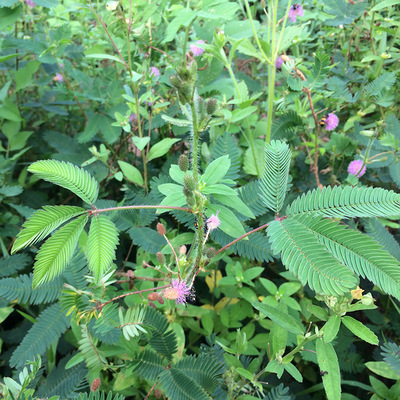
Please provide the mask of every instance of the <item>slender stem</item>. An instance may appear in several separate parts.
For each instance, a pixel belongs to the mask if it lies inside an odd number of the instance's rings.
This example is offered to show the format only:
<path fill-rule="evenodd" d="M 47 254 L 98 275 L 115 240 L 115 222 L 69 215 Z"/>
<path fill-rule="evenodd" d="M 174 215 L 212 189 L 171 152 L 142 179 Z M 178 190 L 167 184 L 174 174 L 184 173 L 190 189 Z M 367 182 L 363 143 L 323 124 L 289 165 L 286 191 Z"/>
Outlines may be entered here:
<path fill-rule="evenodd" d="M 226 245 L 220 249 L 216 252 L 216 255 L 225 250 L 234 244 L 246 237 L 258 231 L 268 227 L 269 223 L 267 223 L 243 235 L 231 242 Z"/>
<path fill-rule="evenodd" d="M 360 173 L 366 164 L 368 159 L 369 152 L 371 148 L 372 144 L 374 140 L 374 138 L 373 136 L 370 140 L 370 142 L 367 148 L 366 153 L 364 158 L 363 163 L 359 170 L 355 175 L 357 177 Z"/>
<path fill-rule="evenodd" d="M 89 215 L 95 215 L 102 212 L 116 211 L 130 209 L 171 209 L 185 211 L 190 213 L 193 211 L 189 208 L 181 207 L 170 206 L 152 205 L 139 205 L 137 206 L 128 206 L 112 207 L 103 209 L 99 209 L 89 210 Z"/>
<path fill-rule="evenodd" d="M 167 242 L 173 253 L 175 258 L 176 263 L 178 270 L 178 277 L 180 281 L 181 279 L 181 273 L 179 264 L 179 260 L 175 251 L 175 250 L 169 240 L 165 234 L 163 236 Z"/>
<path fill-rule="evenodd" d="M 135 102 L 136 108 L 137 122 L 139 137 L 142 138 L 143 136 L 141 124 L 140 114 L 139 107 L 139 102 L 138 93 L 139 89 L 135 84 L 134 89 Z M 141 151 L 143 163 L 144 181 L 144 185 L 146 192 L 148 192 L 147 177 L 147 164 L 145 151 L 144 149 Z"/>
<path fill-rule="evenodd" d="M 198 182 L 198 154 L 199 140 L 198 123 L 197 112 L 194 101 L 191 101 L 190 106 L 192 113 L 192 118 L 193 138 L 192 159 L 192 168 L 193 176 L 196 182 Z"/>

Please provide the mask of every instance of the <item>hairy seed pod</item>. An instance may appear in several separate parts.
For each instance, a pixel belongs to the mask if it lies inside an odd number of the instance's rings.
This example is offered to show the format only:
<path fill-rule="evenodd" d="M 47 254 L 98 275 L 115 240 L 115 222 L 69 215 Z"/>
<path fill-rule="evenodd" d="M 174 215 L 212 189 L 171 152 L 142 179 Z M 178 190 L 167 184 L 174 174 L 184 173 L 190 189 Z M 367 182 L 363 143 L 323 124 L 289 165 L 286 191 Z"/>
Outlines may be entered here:
<path fill-rule="evenodd" d="M 163 236 L 164 234 L 165 236 L 166 232 L 164 225 L 162 223 L 158 223 L 156 227 L 159 234 Z"/>
<path fill-rule="evenodd" d="M 186 186 L 184 187 L 183 188 L 183 194 L 187 197 L 193 197 L 193 191 L 186 187 Z"/>
<path fill-rule="evenodd" d="M 181 85 L 181 81 L 177 75 L 173 75 L 169 77 L 170 82 L 172 86 L 176 89 L 179 89 Z"/>
<path fill-rule="evenodd" d="M 149 306 L 155 309 L 156 309 L 156 305 L 151 301 L 149 302 Z"/>
<path fill-rule="evenodd" d="M 156 256 L 158 263 L 164 265 L 166 261 L 165 256 L 162 252 L 157 252 Z"/>
<path fill-rule="evenodd" d="M 160 304 L 164 304 L 165 303 L 164 296 L 163 298 L 160 294 L 160 296 L 158 296 L 158 300 L 157 300 Z"/>
<path fill-rule="evenodd" d="M 218 100 L 211 98 L 213 99 L 209 99 L 206 106 L 206 111 L 208 115 L 213 115 L 217 109 L 218 108 L 217 101 Z"/>
<path fill-rule="evenodd" d="M 179 77 L 182 81 L 186 81 L 189 80 L 190 76 L 190 72 L 187 68 L 186 65 L 177 69 L 177 73 Z"/>
<path fill-rule="evenodd" d="M 192 191 L 196 189 L 197 186 L 196 181 L 193 176 L 187 175 L 186 175 L 183 180 L 184 186 L 188 188 L 188 189 Z"/>
<path fill-rule="evenodd" d="M 181 171 L 186 172 L 189 168 L 189 162 L 188 158 L 186 154 L 183 154 L 179 157 L 178 164 Z"/>
<path fill-rule="evenodd" d="M 216 249 L 213 247 L 209 247 L 208 249 L 207 247 L 206 254 L 205 252 L 207 258 L 210 259 L 211 259 L 215 256 L 216 252 Z"/>
<path fill-rule="evenodd" d="M 187 82 L 182 82 L 182 83 L 179 89 L 178 88 L 179 99 L 181 103 L 185 104 L 191 101 L 192 96 L 193 92 L 193 86 L 191 83 Z"/>
<path fill-rule="evenodd" d="M 186 197 L 186 201 L 188 206 L 192 208 L 196 205 L 196 202 L 194 198 L 192 197 Z"/>

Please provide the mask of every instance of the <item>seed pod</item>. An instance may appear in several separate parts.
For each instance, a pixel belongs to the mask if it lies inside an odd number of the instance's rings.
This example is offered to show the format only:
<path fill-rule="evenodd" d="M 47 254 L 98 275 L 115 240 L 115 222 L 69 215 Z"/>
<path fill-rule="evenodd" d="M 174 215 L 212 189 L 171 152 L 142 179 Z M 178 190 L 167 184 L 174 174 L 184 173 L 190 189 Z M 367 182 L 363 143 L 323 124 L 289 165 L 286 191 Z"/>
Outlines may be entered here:
<path fill-rule="evenodd" d="M 182 81 L 187 81 L 190 77 L 190 72 L 187 68 L 186 65 L 177 69 L 177 73 L 179 77 Z"/>
<path fill-rule="evenodd" d="M 151 301 L 149 302 L 149 306 L 155 309 L 156 309 L 156 305 Z"/>
<path fill-rule="evenodd" d="M 217 102 L 217 100 L 212 98 L 207 103 L 206 107 L 206 111 L 208 115 L 213 115 L 215 111 L 216 111 L 218 107 Z"/>
<path fill-rule="evenodd" d="M 160 264 L 165 264 L 166 260 L 164 254 L 161 252 L 157 252 L 156 256 L 157 260 L 159 263 Z"/>
<path fill-rule="evenodd" d="M 188 206 L 192 208 L 196 205 L 196 202 L 194 198 L 192 197 L 186 197 L 186 201 Z"/>
<path fill-rule="evenodd" d="M 178 90 L 179 98 L 180 102 L 184 104 L 190 102 L 193 92 L 193 87 L 191 83 L 187 82 L 182 82 L 181 86 L 176 90 Z"/>
<path fill-rule="evenodd" d="M 159 304 L 164 304 L 165 300 L 164 299 L 161 295 L 159 295 L 158 300 Z"/>
<path fill-rule="evenodd" d="M 189 168 L 189 161 L 187 155 L 183 154 L 179 157 L 179 159 L 178 164 L 181 171 L 186 172 Z"/>
<path fill-rule="evenodd" d="M 173 87 L 177 89 L 181 86 L 181 81 L 177 75 L 173 75 L 169 77 L 170 82 Z"/>
<path fill-rule="evenodd" d="M 156 227 L 157 227 L 157 230 L 159 234 L 163 236 L 164 234 L 165 236 L 166 232 L 164 225 L 162 223 L 158 223 Z"/>
<path fill-rule="evenodd" d="M 187 188 L 188 187 L 183 187 L 183 194 L 187 197 L 193 197 L 193 191 Z"/>
<path fill-rule="evenodd" d="M 216 252 L 216 249 L 213 247 L 209 247 L 208 249 L 207 247 L 206 254 L 205 252 L 207 258 L 211 259 L 215 256 Z"/>
<path fill-rule="evenodd" d="M 196 181 L 192 176 L 188 175 L 186 175 L 183 180 L 184 186 L 188 188 L 188 189 L 192 191 L 196 189 L 197 186 Z"/>

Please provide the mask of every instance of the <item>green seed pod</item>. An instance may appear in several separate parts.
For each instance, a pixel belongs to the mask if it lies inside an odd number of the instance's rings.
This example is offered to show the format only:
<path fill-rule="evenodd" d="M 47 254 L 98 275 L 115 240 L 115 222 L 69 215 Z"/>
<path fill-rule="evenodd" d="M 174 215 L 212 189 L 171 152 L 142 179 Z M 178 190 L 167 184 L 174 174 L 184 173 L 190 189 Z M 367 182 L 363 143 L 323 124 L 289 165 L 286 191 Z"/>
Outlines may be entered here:
<path fill-rule="evenodd" d="M 179 89 L 178 88 L 179 99 L 181 103 L 185 104 L 191 101 L 192 96 L 193 92 L 193 87 L 191 83 L 186 82 L 182 82 L 182 83 Z"/>
<path fill-rule="evenodd" d="M 188 188 L 188 189 L 192 191 L 196 189 L 197 188 L 197 184 L 195 179 L 190 175 L 185 175 L 184 179 L 183 180 L 184 186 Z"/>
<path fill-rule="evenodd" d="M 182 81 L 186 81 L 190 79 L 190 72 L 187 68 L 186 65 L 177 69 L 177 73 L 179 77 Z"/>
<path fill-rule="evenodd" d="M 174 88 L 179 89 L 180 87 L 182 82 L 181 81 L 177 75 L 171 75 L 169 78 L 171 84 Z"/>
<path fill-rule="evenodd" d="M 208 115 L 213 115 L 217 109 L 218 108 L 217 101 L 216 99 L 212 98 L 207 102 L 206 109 Z"/>
<path fill-rule="evenodd" d="M 216 249 L 214 247 L 211 247 L 207 248 L 205 253 L 207 258 L 210 259 L 211 259 L 215 256 L 216 252 Z"/>
<path fill-rule="evenodd" d="M 166 261 L 165 256 L 162 252 L 157 252 L 156 255 L 157 260 L 159 263 L 160 264 L 164 265 Z"/>
<path fill-rule="evenodd" d="M 196 202 L 194 198 L 195 197 L 186 197 L 186 201 L 189 207 L 193 208 L 196 204 Z"/>
<path fill-rule="evenodd" d="M 193 197 L 193 191 L 186 187 L 186 186 L 184 187 L 183 188 L 183 194 L 187 197 Z"/>
<path fill-rule="evenodd" d="M 181 171 L 186 172 L 189 168 L 189 162 L 188 157 L 184 154 L 182 154 L 179 158 L 178 164 Z"/>
<path fill-rule="evenodd" d="M 190 64 L 189 67 L 190 75 L 190 79 L 193 84 L 196 82 L 197 78 L 197 63 L 194 59 Z"/>

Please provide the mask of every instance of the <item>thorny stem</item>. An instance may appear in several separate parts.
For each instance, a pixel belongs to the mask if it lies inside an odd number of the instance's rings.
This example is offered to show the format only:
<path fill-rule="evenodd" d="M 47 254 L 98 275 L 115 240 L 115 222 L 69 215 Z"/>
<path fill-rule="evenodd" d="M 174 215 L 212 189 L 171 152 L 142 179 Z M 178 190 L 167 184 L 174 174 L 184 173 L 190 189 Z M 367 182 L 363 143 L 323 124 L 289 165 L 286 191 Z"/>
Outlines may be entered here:
<path fill-rule="evenodd" d="M 310 107 L 312 113 L 316 128 L 315 137 L 315 147 L 314 162 L 313 166 L 310 166 L 312 171 L 313 171 L 315 176 L 317 187 L 321 186 L 319 178 L 318 169 L 318 158 L 319 148 L 320 126 L 317 115 L 316 115 L 313 104 L 311 94 L 309 88 L 304 87 L 302 92 L 306 93 L 309 101 Z"/>

